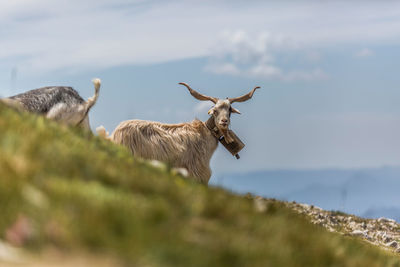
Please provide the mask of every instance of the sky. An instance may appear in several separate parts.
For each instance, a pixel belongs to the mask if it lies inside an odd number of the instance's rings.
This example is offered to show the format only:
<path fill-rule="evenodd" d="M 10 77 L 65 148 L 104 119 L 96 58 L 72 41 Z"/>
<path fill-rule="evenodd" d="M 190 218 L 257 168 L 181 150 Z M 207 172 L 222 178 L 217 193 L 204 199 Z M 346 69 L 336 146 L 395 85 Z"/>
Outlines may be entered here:
<path fill-rule="evenodd" d="M 101 94 L 97 104 L 90 112 L 91 128 L 103 125 L 111 132 L 123 119 L 142 119 L 174 123 L 208 118 L 207 111 L 212 104 L 195 100 L 179 82 L 186 82 L 202 93 L 217 97 L 235 97 L 246 93 L 256 86 L 262 86 L 249 101 L 233 105 L 243 113 L 231 117 L 231 127 L 246 145 L 239 162 L 220 145 L 211 162 L 214 173 L 278 169 L 365 168 L 399 165 L 400 161 L 400 26 L 400 3 L 395 1 L 226 1 L 85 0 L 16 0 L 0 2 L 0 96 L 7 96 L 43 86 L 56 85 L 72 85 L 85 99 L 93 94 L 92 77 L 102 78 Z"/>

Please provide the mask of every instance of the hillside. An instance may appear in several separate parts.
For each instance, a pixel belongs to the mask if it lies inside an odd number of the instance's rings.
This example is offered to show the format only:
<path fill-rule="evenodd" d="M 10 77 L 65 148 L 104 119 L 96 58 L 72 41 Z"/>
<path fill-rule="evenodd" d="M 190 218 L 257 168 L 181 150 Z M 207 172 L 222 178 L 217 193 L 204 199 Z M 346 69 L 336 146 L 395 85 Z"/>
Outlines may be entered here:
<path fill-rule="evenodd" d="M 286 203 L 275 201 L 260 201 L 250 196 L 239 196 L 218 188 L 207 187 L 186 180 L 167 168 L 154 168 L 145 162 L 133 159 L 127 151 L 106 141 L 75 129 L 60 126 L 43 118 L 27 114 L 19 114 L 0 105 L 0 266 L 52 266 L 56 262 L 58 266 L 112 266 L 116 265 L 135 266 L 400 266 L 400 258 L 395 253 L 381 249 L 355 237 L 332 233 L 317 225 L 312 224 L 307 216 L 301 215 Z"/>

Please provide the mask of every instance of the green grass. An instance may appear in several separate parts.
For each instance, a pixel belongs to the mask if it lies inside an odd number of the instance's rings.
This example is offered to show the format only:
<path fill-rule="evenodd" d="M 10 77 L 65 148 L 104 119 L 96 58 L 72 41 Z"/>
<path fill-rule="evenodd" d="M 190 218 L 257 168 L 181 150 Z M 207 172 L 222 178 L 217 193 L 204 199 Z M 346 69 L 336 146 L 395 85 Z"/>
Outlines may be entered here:
<path fill-rule="evenodd" d="M 29 219 L 33 231 L 22 245 L 36 254 L 50 246 L 66 253 L 80 252 L 105 255 L 119 259 L 128 266 L 349 266 L 400 266 L 400 257 L 352 238 L 326 232 L 323 228 L 311 224 L 304 218 L 294 213 L 277 200 L 269 202 L 267 210 L 262 213 L 256 212 L 252 198 L 235 195 L 218 188 L 209 188 L 186 180 L 165 170 L 156 169 L 139 160 L 132 158 L 128 151 L 109 142 L 78 130 L 65 127 L 30 114 L 20 114 L 0 105 L 0 238 L 5 240 L 6 232 L 21 215 Z"/>

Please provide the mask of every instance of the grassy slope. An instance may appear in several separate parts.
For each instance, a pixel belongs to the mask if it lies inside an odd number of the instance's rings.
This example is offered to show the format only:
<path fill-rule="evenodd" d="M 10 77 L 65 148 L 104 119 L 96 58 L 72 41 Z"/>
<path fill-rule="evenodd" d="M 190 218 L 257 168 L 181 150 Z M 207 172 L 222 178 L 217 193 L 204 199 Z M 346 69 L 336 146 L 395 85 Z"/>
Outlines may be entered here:
<path fill-rule="evenodd" d="M 233 195 L 221 189 L 210 188 L 187 181 L 166 171 L 155 169 L 131 157 L 127 151 L 108 142 L 76 130 L 59 126 L 42 118 L 26 114 L 19 114 L 0 105 L 0 238 L 5 239 L 5 232 L 21 214 L 29 219 L 34 230 L 23 246 L 34 251 L 40 248 L 55 247 L 66 253 L 80 251 L 99 253 L 116 257 L 129 265 L 144 266 L 385 266 L 400 265 L 399 257 L 356 240 L 330 233 L 298 216 L 278 202 L 272 202 L 265 213 L 256 213 L 252 199 Z"/>

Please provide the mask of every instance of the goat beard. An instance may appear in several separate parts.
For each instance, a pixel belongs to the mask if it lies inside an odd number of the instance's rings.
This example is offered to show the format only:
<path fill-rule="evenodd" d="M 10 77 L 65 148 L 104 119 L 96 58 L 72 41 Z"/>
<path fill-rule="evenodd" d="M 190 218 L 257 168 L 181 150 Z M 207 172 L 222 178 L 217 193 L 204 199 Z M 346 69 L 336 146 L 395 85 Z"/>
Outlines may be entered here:
<path fill-rule="evenodd" d="M 236 141 L 234 139 L 232 136 L 228 127 L 226 128 L 221 128 L 217 126 L 216 126 L 214 117 L 211 116 L 207 121 L 206 124 L 208 129 L 210 129 L 214 136 L 219 139 L 222 135 L 224 138 L 226 143 L 229 144 L 230 144 Z"/>

